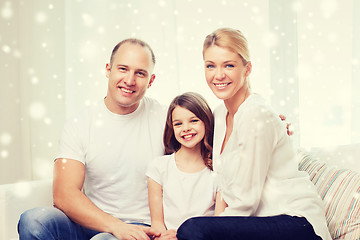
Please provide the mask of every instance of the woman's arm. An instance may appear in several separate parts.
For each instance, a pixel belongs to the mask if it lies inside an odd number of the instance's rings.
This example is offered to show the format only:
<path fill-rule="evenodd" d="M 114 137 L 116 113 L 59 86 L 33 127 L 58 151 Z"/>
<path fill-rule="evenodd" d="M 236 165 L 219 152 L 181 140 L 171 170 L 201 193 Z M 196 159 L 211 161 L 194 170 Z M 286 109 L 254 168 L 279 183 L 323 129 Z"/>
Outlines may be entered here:
<path fill-rule="evenodd" d="M 226 202 L 224 200 L 221 195 L 221 191 L 218 191 L 216 194 L 215 212 L 214 214 L 215 216 L 219 216 L 222 212 L 224 212 L 226 207 L 228 206 Z"/>
<path fill-rule="evenodd" d="M 148 178 L 148 193 L 149 205 L 151 217 L 151 227 L 161 232 L 166 231 L 166 226 L 165 228 L 163 209 L 163 203 L 162 186 L 158 183 L 149 177 Z"/>

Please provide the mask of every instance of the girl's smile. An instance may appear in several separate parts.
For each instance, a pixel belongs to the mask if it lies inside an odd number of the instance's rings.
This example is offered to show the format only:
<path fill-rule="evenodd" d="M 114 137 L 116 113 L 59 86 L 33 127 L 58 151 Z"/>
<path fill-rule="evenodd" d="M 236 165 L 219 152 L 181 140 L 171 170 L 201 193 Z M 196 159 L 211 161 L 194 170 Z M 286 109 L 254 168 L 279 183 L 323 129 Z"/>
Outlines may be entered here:
<path fill-rule="evenodd" d="M 203 122 L 193 113 L 187 109 L 179 106 L 178 106 L 173 110 L 172 114 L 174 134 L 176 140 L 180 143 L 182 147 L 191 148 L 197 147 L 198 145 L 204 137 L 205 133 L 205 126 Z"/>

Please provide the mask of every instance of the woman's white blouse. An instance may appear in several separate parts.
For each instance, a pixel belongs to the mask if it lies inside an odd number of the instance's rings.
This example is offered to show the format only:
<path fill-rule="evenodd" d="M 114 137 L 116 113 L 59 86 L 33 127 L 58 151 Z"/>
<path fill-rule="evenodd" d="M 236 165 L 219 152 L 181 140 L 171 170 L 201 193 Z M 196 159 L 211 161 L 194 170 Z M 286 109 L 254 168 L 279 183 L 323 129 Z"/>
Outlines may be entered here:
<path fill-rule="evenodd" d="M 324 239 L 331 239 L 326 223 L 322 202 L 308 176 L 305 172 L 298 171 L 296 157 L 290 138 L 286 131 L 286 125 L 265 103 L 264 99 L 256 94 L 251 94 L 240 106 L 234 117 L 233 129 L 230 137 L 222 153 L 220 153 L 226 130 L 226 122 L 227 108 L 222 104 L 214 111 L 215 119 L 214 148 L 214 170 L 218 177 L 220 190 L 224 199 L 228 206 L 222 215 L 229 216 L 271 216 L 283 214 L 305 217 L 312 225 L 316 233 Z"/>

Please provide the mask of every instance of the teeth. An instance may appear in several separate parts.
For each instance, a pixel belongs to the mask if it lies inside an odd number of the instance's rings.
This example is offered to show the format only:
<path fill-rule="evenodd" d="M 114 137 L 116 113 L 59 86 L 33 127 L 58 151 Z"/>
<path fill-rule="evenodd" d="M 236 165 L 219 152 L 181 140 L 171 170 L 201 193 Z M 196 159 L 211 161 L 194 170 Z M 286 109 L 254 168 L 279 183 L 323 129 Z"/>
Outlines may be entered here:
<path fill-rule="evenodd" d="M 213 85 L 220 87 L 224 87 L 229 84 L 226 83 L 217 83 Z"/>
<path fill-rule="evenodd" d="M 128 93 L 132 93 L 135 91 L 128 90 L 130 89 L 122 88 L 121 89 L 122 91 Z"/>
<path fill-rule="evenodd" d="M 194 134 L 189 134 L 191 135 L 187 135 L 183 136 L 184 139 L 188 139 L 194 136 L 192 135 Z"/>

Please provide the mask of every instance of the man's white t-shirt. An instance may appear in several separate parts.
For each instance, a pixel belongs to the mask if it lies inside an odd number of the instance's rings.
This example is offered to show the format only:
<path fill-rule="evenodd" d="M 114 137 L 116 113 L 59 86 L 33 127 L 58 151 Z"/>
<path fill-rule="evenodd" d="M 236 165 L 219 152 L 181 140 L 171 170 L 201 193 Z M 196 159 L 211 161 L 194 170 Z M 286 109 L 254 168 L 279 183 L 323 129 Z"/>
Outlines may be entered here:
<path fill-rule="evenodd" d="M 176 229 L 186 220 L 191 217 L 200 216 L 210 216 L 214 215 L 215 200 L 217 189 L 216 179 L 214 174 L 207 167 L 200 171 L 199 172 L 191 173 L 182 172 L 177 168 L 175 160 L 175 154 L 171 154 L 156 158 L 150 164 L 146 175 L 161 185 L 163 192 L 163 203 L 164 221 L 167 229 Z"/>
<path fill-rule="evenodd" d="M 104 211 L 126 222 L 140 222 L 150 224 L 150 216 L 148 204 L 147 183 L 145 174 L 149 161 L 155 157 L 163 155 L 164 149 L 162 141 L 163 131 L 165 124 L 166 109 L 153 99 L 145 97 L 141 101 L 139 107 L 132 113 L 125 115 L 114 114 L 108 110 L 103 100 L 94 106 L 90 107 L 78 117 L 68 121 L 64 127 L 60 142 L 59 151 L 57 158 L 65 158 L 72 159 L 82 162 L 86 168 L 84 187 L 85 194 L 95 205 Z"/>

